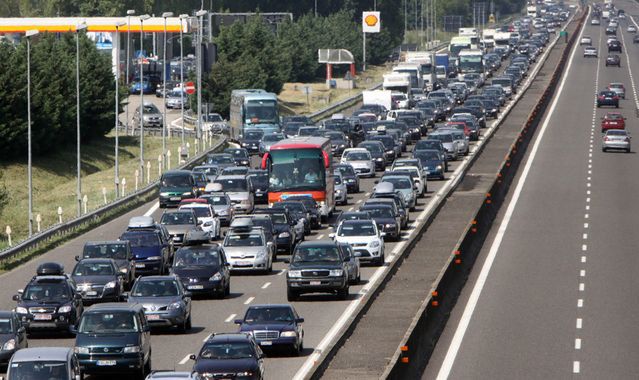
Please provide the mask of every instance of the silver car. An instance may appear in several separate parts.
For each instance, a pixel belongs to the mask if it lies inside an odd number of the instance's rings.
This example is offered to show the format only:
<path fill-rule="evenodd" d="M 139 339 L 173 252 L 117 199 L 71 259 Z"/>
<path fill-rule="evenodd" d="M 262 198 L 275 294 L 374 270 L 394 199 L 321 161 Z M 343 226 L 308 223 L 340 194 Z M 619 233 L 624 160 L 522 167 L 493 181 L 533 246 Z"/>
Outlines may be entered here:
<path fill-rule="evenodd" d="M 467 138 L 463 132 L 457 129 L 445 129 L 440 130 L 443 132 L 450 132 L 455 140 L 458 144 L 458 154 L 464 156 L 469 154 L 469 142 Z"/>
<path fill-rule="evenodd" d="M 244 213 L 248 214 L 252 212 L 254 208 L 254 199 L 253 188 L 250 179 L 245 175 L 226 175 L 224 176 L 218 176 L 214 183 L 220 184 L 222 187 L 221 191 L 225 192 L 231 199 L 235 213 Z"/>
<path fill-rule="evenodd" d="M 614 82 L 609 84 L 608 87 L 609 90 L 615 92 L 621 99 L 625 99 L 625 87 L 623 83 L 618 82 Z"/>
<path fill-rule="evenodd" d="M 230 197 L 226 193 L 218 192 L 212 192 L 214 193 L 206 194 L 202 195 L 201 198 L 206 198 L 211 206 L 212 206 L 216 216 L 219 218 L 221 225 L 229 225 L 234 215 L 234 211 Z"/>
<path fill-rule="evenodd" d="M 193 210 L 189 209 L 180 210 L 164 213 L 161 218 L 160 223 L 165 226 L 175 245 L 179 245 L 183 244 L 185 234 L 189 231 L 194 230 L 199 230 L 198 220 Z"/>
<path fill-rule="evenodd" d="M 588 47 L 584 48 L 583 56 L 586 57 L 593 57 L 597 58 L 598 57 L 598 53 L 596 48 L 594 47 Z"/>
<path fill-rule="evenodd" d="M 263 137 L 260 143 L 259 148 L 259 154 L 261 157 L 265 153 L 270 151 L 270 147 L 276 143 L 286 138 L 285 134 L 279 133 L 275 133 L 271 134 L 268 134 Z"/>
<path fill-rule="evenodd" d="M 170 275 L 166 276 L 150 276 L 138 278 L 128 295 L 127 300 L 128 304 L 142 304 L 146 318 L 151 326 L 166 327 L 177 326 L 182 333 L 191 329 L 191 299 L 190 293 L 185 290 L 181 282 L 176 276 Z"/>
<path fill-rule="evenodd" d="M 188 109 L 188 96 L 180 90 L 173 90 L 168 93 L 166 97 L 166 107 L 170 109 L 181 109 L 183 106 Z"/>
<path fill-rule="evenodd" d="M 154 104 L 149 102 L 145 102 L 143 109 L 144 114 L 143 116 L 144 120 L 143 125 L 145 127 L 153 127 L 162 128 L 163 124 L 163 115 L 159 110 Z M 140 107 L 136 107 L 133 117 L 133 123 L 135 127 L 139 128 L 141 123 L 140 122 Z"/>
<path fill-rule="evenodd" d="M 375 177 L 375 164 L 370 153 L 367 149 L 363 148 L 349 148 L 344 151 L 341 158 L 340 163 L 345 164 L 350 164 L 353 168 L 358 176 Z"/>
<path fill-rule="evenodd" d="M 610 129 L 606 131 L 603 137 L 602 146 L 602 151 L 605 152 L 610 149 L 619 150 L 623 150 L 628 153 L 631 152 L 631 137 L 626 130 L 618 129 Z"/>
<path fill-rule="evenodd" d="M 445 131 L 437 132 L 429 134 L 428 139 L 439 140 L 442 144 L 446 153 L 447 158 L 454 161 L 458 159 L 458 154 L 459 150 L 458 146 L 459 142 L 455 140 L 451 134 Z"/>
<path fill-rule="evenodd" d="M 247 218 L 241 218 L 232 223 L 223 243 L 224 251 L 228 262 L 232 271 L 259 271 L 265 273 L 270 273 L 272 269 L 274 247 L 272 242 L 268 241 L 261 227 L 254 227 L 251 220 Z"/>
<path fill-rule="evenodd" d="M 335 172 L 334 175 L 334 184 L 335 182 L 334 191 L 336 204 L 345 205 L 347 204 L 347 187 L 342 175 L 341 172 Z"/>
<path fill-rule="evenodd" d="M 410 173 L 389 172 L 381 178 L 381 182 L 392 183 L 396 192 L 399 192 L 403 197 L 406 204 L 411 211 L 415 210 L 416 204 L 416 190 L 414 182 Z"/>

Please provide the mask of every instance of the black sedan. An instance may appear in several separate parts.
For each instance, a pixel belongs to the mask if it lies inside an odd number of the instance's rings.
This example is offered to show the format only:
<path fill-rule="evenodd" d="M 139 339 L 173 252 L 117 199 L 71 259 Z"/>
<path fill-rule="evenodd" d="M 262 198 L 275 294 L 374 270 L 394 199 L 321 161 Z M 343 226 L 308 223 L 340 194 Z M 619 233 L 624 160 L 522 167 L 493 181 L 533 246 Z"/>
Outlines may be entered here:
<path fill-rule="evenodd" d="M 621 60 L 619 55 L 613 54 L 611 54 L 607 56 L 606 61 L 606 66 L 615 66 L 620 67 Z"/>
<path fill-rule="evenodd" d="M 612 40 L 608 45 L 608 52 L 613 52 L 613 51 L 617 52 L 622 53 L 622 46 L 621 42 L 617 40 Z"/>
<path fill-rule="evenodd" d="M 335 170 L 337 170 L 341 173 L 344 180 L 346 184 L 348 193 L 358 193 L 360 190 L 360 184 L 358 175 L 350 164 L 339 164 L 335 166 Z"/>
<path fill-rule="evenodd" d="M 28 341 L 25 327 L 21 326 L 19 319 L 15 312 L 9 311 L 0 311 L 0 347 L 2 348 L 0 351 L 0 363 L 7 364 L 12 356 L 17 350 L 28 347 Z"/>
<path fill-rule="evenodd" d="M 191 355 L 190 359 L 195 361 L 192 371 L 201 376 L 205 374 L 224 374 L 224 378 L 260 380 L 264 378 L 264 354 L 252 336 L 244 333 L 216 333 L 211 335 L 204 343 L 198 354 Z"/>
<path fill-rule="evenodd" d="M 615 108 L 619 108 L 619 96 L 613 91 L 604 90 L 599 92 L 596 103 L 597 107 L 608 106 L 614 106 Z"/>
<path fill-rule="evenodd" d="M 304 319 L 300 317 L 292 306 L 287 304 L 273 304 L 271 305 L 255 305 L 248 308 L 243 319 L 238 319 L 234 322 L 239 325 L 240 332 L 249 333 L 253 336 L 262 349 L 276 349 L 281 347 L 288 349 L 297 357 L 302 351 L 303 347 L 304 332 L 302 326 Z"/>
<path fill-rule="evenodd" d="M 230 294 L 230 272 L 228 264 L 223 253 L 218 245 L 193 245 L 191 246 L 183 246 L 175 253 L 173 264 L 171 268 L 171 274 L 178 276 L 185 289 L 193 294 L 211 295 L 217 298 L 223 298 Z"/>
<path fill-rule="evenodd" d="M 72 277 L 76 284 L 76 289 L 81 296 L 84 304 L 109 301 L 116 302 L 121 300 L 122 293 L 124 289 L 124 278 L 125 274 L 120 272 L 117 265 L 113 259 L 81 259 L 75 266 L 72 272 Z"/>

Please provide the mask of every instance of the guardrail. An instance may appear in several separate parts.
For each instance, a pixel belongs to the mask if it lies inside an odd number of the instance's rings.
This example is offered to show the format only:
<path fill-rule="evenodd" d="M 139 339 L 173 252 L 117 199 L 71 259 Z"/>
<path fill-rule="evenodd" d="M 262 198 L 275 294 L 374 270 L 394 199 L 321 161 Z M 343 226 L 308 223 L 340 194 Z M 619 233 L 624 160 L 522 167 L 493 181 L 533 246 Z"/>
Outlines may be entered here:
<path fill-rule="evenodd" d="M 20 242 L 15 245 L 4 250 L 0 251 L 0 262 L 10 260 L 23 253 L 43 248 L 49 243 L 60 238 L 77 234 L 103 221 L 107 217 L 117 214 L 119 210 L 128 209 L 133 205 L 138 204 L 147 200 L 154 195 L 158 188 L 159 180 L 149 184 L 149 185 L 86 214 L 63 223 L 54 225 Z M 197 165 L 208 153 L 219 150 L 226 145 L 227 140 L 224 136 L 217 144 L 197 155 L 193 157 L 187 162 L 179 167 L 181 169 L 186 169 Z"/>
<path fill-rule="evenodd" d="M 122 134 L 120 135 L 139 136 L 140 134 L 140 129 L 135 127 L 129 128 L 122 125 L 118 127 L 118 132 Z M 162 136 L 163 130 L 162 128 L 158 128 L 144 127 L 144 136 Z M 179 136 L 183 133 L 181 129 L 177 130 L 172 130 L 169 128 L 167 128 L 167 137 L 175 136 Z M 186 138 L 193 138 L 197 137 L 195 130 L 184 129 L 184 134 Z"/>
<path fill-rule="evenodd" d="M 439 274 L 431 292 L 425 299 L 399 347 L 405 347 L 405 350 L 398 349 L 382 377 L 390 379 L 401 379 L 419 377 L 433 350 L 436 342 L 449 315 L 480 251 L 501 206 L 507 197 L 510 186 L 517 174 L 517 170 L 526 155 L 526 150 L 540 123 L 551 100 L 578 34 L 574 33 L 570 38 L 550 81 L 533 110 L 529 114 L 526 122 L 519 135 L 513 143 L 509 152 L 500 165 L 490 190 L 480 208 L 467 224 L 445 266 Z M 580 30 L 589 12 L 584 12 L 575 30 Z"/>

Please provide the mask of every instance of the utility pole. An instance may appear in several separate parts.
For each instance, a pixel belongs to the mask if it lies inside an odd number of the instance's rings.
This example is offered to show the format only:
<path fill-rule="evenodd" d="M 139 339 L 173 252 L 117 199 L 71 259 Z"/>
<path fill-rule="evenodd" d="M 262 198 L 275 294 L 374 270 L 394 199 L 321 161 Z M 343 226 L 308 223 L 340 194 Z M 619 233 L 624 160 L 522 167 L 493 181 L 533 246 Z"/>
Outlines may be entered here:
<path fill-rule="evenodd" d="M 140 167 L 139 171 L 140 177 L 140 182 L 143 183 L 145 165 L 144 164 L 144 90 L 143 69 L 144 61 L 142 57 L 140 57 L 140 109 L 139 116 L 140 144 Z M 140 16 L 140 24 L 141 22 L 140 31 L 140 39 L 141 55 L 145 54 L 144 53 L 144 44 L 143 46 L 144 39 L 143 22 L 151 17 L 147 14 L 144 15 Z"/>
<path fill-rule="evenodd" d="M 126 24 L 123 22 L 116 22 L 116 36 L 115 40 L 116 46 L 116 62 L 115 95 L 115 169 L 114 176 L 115 194 L 115 198 L 119 198 L 119 102 L 120 68 L 120 38 L 119 31 L 121 26 Z"/>
<path fill-rule="evenodd" d="M 79 32 L 87 28 L 87 24 L 81 24 L 76 26 L 75 32 L 76 36 L 76 129 L 77 151 L 77 186 L 76 190 L 77 202 L 77 217 L 81 216 L 82 210 L 81 178 L 81 142 L 80 119 L 80 95 L 79 62 Z"/>
<path fill-rule="evenodd" d="M 28 222 L 29 236 L 33 235 L 33 197 L 32 190 L 33 192 L 32 181 L 32 154 L 31 111 L 31 81 L 30 68 L 31 64 L 30 60 L 31 38 L 40 32 L 37 30 L 26 30 L 27 50 L 27 100 L 28 122 Z"/>

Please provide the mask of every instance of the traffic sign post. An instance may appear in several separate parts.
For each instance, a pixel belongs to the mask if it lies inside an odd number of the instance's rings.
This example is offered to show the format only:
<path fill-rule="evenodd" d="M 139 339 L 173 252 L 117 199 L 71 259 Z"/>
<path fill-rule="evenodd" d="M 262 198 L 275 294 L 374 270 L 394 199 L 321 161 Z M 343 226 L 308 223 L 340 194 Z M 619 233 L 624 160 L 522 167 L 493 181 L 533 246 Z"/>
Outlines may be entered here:
<path fill-rule="evenodd" d="M 380 12 L 374 11 L 363 11 L 362 14 L 362 20 L 363 42 L 363 71 L 367 70 L 366 69 L 366 33 L 379 33 L 381 28 Z"/>
<path fill-rule="evenodd" d="M 185 92 L 189 95 L 191 95 L 195 93 L 195 83 L 190 81 L 185 83 L 185 87 L 184 88 Z"/>

